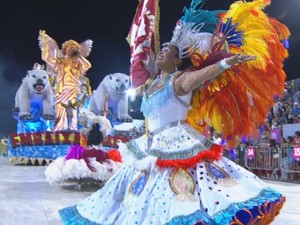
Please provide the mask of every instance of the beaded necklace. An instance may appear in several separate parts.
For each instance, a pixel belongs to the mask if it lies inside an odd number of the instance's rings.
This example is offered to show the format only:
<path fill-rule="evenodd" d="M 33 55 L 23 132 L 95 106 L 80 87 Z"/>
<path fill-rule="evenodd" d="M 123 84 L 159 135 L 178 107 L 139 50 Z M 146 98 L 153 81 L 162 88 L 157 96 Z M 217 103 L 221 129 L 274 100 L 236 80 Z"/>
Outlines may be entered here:
<path fill-rule="evenodd" d="M 170 79 L 174 76 L 176 72 L 168 75 L 167 75 L 165 79 L 163 79 L 162 80 L 161 75 L 157 75 L 159 76 L 156 78 L 145 92 L 145 97 L 148 96 L 148 98 L 156 93 L 157 93 L 164 89 L 165 87 L 168 83 Z M 155 90 L 153 92 L 149 94 L 149 92 L 156 84 L 159 88 Z"/>

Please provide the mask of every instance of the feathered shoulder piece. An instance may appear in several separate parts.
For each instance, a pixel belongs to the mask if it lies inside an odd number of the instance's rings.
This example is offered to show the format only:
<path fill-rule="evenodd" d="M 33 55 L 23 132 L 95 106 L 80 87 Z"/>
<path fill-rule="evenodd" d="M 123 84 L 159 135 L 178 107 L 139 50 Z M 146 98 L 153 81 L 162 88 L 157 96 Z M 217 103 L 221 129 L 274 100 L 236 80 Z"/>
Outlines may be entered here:
<path fill-rule="evenodd" d="M 204 132 L 208 126 L 213 127 L 218 133 L 222 133 L 225 139 L 229 145 L 233 146 L 237 137 L 247 136 L 252 135 L 257 133 L 257 128 L 264 120 L 268 112 L 273 105 L 274 96 L 279 96 L 284 92 L 285 73 L 283 69 L 283 65 L 284 59 L 288 57 L 288 53 L 281 41 L 285 41 L 290 34 L 288 28 L 275 19 L 267 16 L 263 10 L 266 6 L 270 4 L 270 0 L 253 0 L 252 2 L 238 1 L 232 4 L 227 12 L 220 14 L 220 21 L 215 32 L 216 39 L 220 40 L 219 44 L 214 45 L 213 51 L 203 58 L 198 53 L 198 58 L 201 57 L 199 68 L 215 62 L 223 54 L 245 54 L 256 56 L 256 60 L 251 61 L 234 66 L 224 72 L 216 78 L 206 83 L 194 93 L 192 100 L 192 106 L 188 114 L 187 121 L 200 132 Z"/>

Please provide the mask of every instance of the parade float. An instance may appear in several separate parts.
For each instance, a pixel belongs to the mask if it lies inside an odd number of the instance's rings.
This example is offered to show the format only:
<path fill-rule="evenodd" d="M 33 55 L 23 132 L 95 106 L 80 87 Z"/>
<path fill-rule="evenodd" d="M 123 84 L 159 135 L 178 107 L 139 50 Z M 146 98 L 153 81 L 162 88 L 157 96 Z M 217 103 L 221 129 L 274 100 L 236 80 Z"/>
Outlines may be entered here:
<path fill-rule="evenodd" d="M 39 43 L 42 53 L 42 60 L 46 63 L 46 67 L 35 63 L 33 69 L 28 71 L 19 88 L 17 91 L 15 99 L 15 107 L 13 110 L 14 117 L 17 121 L 17 132 L 10 135 L 10 140 L 8 146 L 8 156 L 11 162 L 15 163 L 48 164 L 55 158 L 65 155 L 68 147 L 75 144 L 83 145 L 85 140 L 83 133 L 78 132 L 77 113 L 79 109 L 86 100 L 79 97 L 86 96 L 90 93 L 80 93 L 83 88 L 88 83 L 81 83 L 83 77 L 91 66 L 89 62 L 86 58 L 90 53 L 92 46 L 92 40 L 87 40 L 81 43 L 71 40 L 64 42 L 60 50 L 54 39 L 47 35 L 44 31 L 40 31 L 39 38 Z"/>
<path fill-rule="evenodd" d="M 118 148 L 118 142 L 126 142 L 144 133 L 143 121 L 139 120 L 133 120 L 129 114 L 128 103 L 128 97 L 126 93 L 130 86 L 129 78 L 126 74 L 118 73 L 109 74 L 102 81 L 96 90 L 92 93 L 91 86 L 86 74 L 91 65 L 86 58 L 91 53 L 92 43 L 91 39 L 80 43 L 70 40 L 63 43 L 60 50 L 54 39 L 47 35 L 45 31 L 40 31 L 39 38 L 39 44 L 42 51 L 42 58 L 47 66 L 45 66 L 35 63 L 32 70 L 28 70 L 19 88 L 16 93 L 13 115 L 17 122 L 17 132 L 10 134 L 7 146 L 9 160 L 15 164 L 26 164 L 41 165 L 48 164 L 57 158 L 65 156 L 70 146 L 78 145 L 81 146 L 86 146 L 86 135 L 95 121 L 102 121 L 101 117 L 107 118 L 110 122 L 113 129 L 105 135 L 103 142 L 104 148 Z"/>
<path fill-rule="evenodd" d="M 78 144 L 83 144 L 85 139 L 83 135 L 76 129 L 72 130 L 67 127 L 64 127 L 60 130 L 54 131 L 53 129 L 56 119 L 56 114 L 54 107 L 55 98 L 53 93 L 55 90 L 50 82 L 53 77 L 50 77 L 48 72 L 39 64 L 35 63 L 33 69 L 28 71 L 16 93 L 15 102 L 15 106 L 13 109 L 13 116 L 17 122 L 17 126 L 16 133 L 9 134 L 8 149 L 8 155 L 9 159 L 12 163 L 33 164 L 49 164 L 54 159 L 65 154 L 69 145 Z"/>

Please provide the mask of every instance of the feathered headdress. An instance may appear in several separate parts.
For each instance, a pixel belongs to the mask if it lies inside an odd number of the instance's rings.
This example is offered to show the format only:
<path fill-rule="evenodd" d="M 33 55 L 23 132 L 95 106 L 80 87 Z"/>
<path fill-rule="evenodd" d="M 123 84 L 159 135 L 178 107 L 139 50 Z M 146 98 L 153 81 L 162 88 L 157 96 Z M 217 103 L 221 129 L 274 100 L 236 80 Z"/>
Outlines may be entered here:
<path fill-rule="evenodd" d="M 180 20 L 178 20 L 174 30 L 173 31 L 173 35 L 170 42 L 164 44 L 169 44 L 173 45 L 177 47 L 179 51 L 179 58 L 181 59 L 192 55 L 195 51 L 199 51 L 203 53 L 210 51 L 212 48 L 212 34 L 215 30 L 219 22 L 219 18 L 218 14 L 224 11 L 219 10 L 215 11 L 201 10 L 205 0 L 193 0 L 190 5 L 190 9 L 185 7 L 183 11 L 184 13 Z"/>

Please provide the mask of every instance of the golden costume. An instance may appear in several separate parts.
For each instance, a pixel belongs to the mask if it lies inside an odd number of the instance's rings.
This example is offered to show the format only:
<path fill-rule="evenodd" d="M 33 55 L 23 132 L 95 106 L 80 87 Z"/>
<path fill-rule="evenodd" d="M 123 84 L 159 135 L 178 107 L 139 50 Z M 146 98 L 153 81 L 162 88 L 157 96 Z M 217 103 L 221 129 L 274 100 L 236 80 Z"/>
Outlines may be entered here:
<path fill-rule="evenodd" d="M 92 45 L 92 40 L 86 40 L 80 44 L 72 40 L 66 41 L 62 46 L 62 50 L 60 51 L 55 41 L 43 31 L 40 31 L 39 37 L 39 41 L 40 47 L 42 51 L 42 59 L 56 72 L 55 83 L 55 105 L 56 117 L 54 127 L 53 129 L 54 131 L 66 129 L 66 109 L 59 103 L 67 104 L 68 100 L 72 100 L 72 103 L 76 103 L 79 90 L 78 91 L 79 80 L 80 76 L 84 75 L 91 67 L 90 62 L 86 58 L 90 53 Z M 70 129 L 77 130 L 77 111 L 73 109 L 73 113 L 72 124 Z"/>

